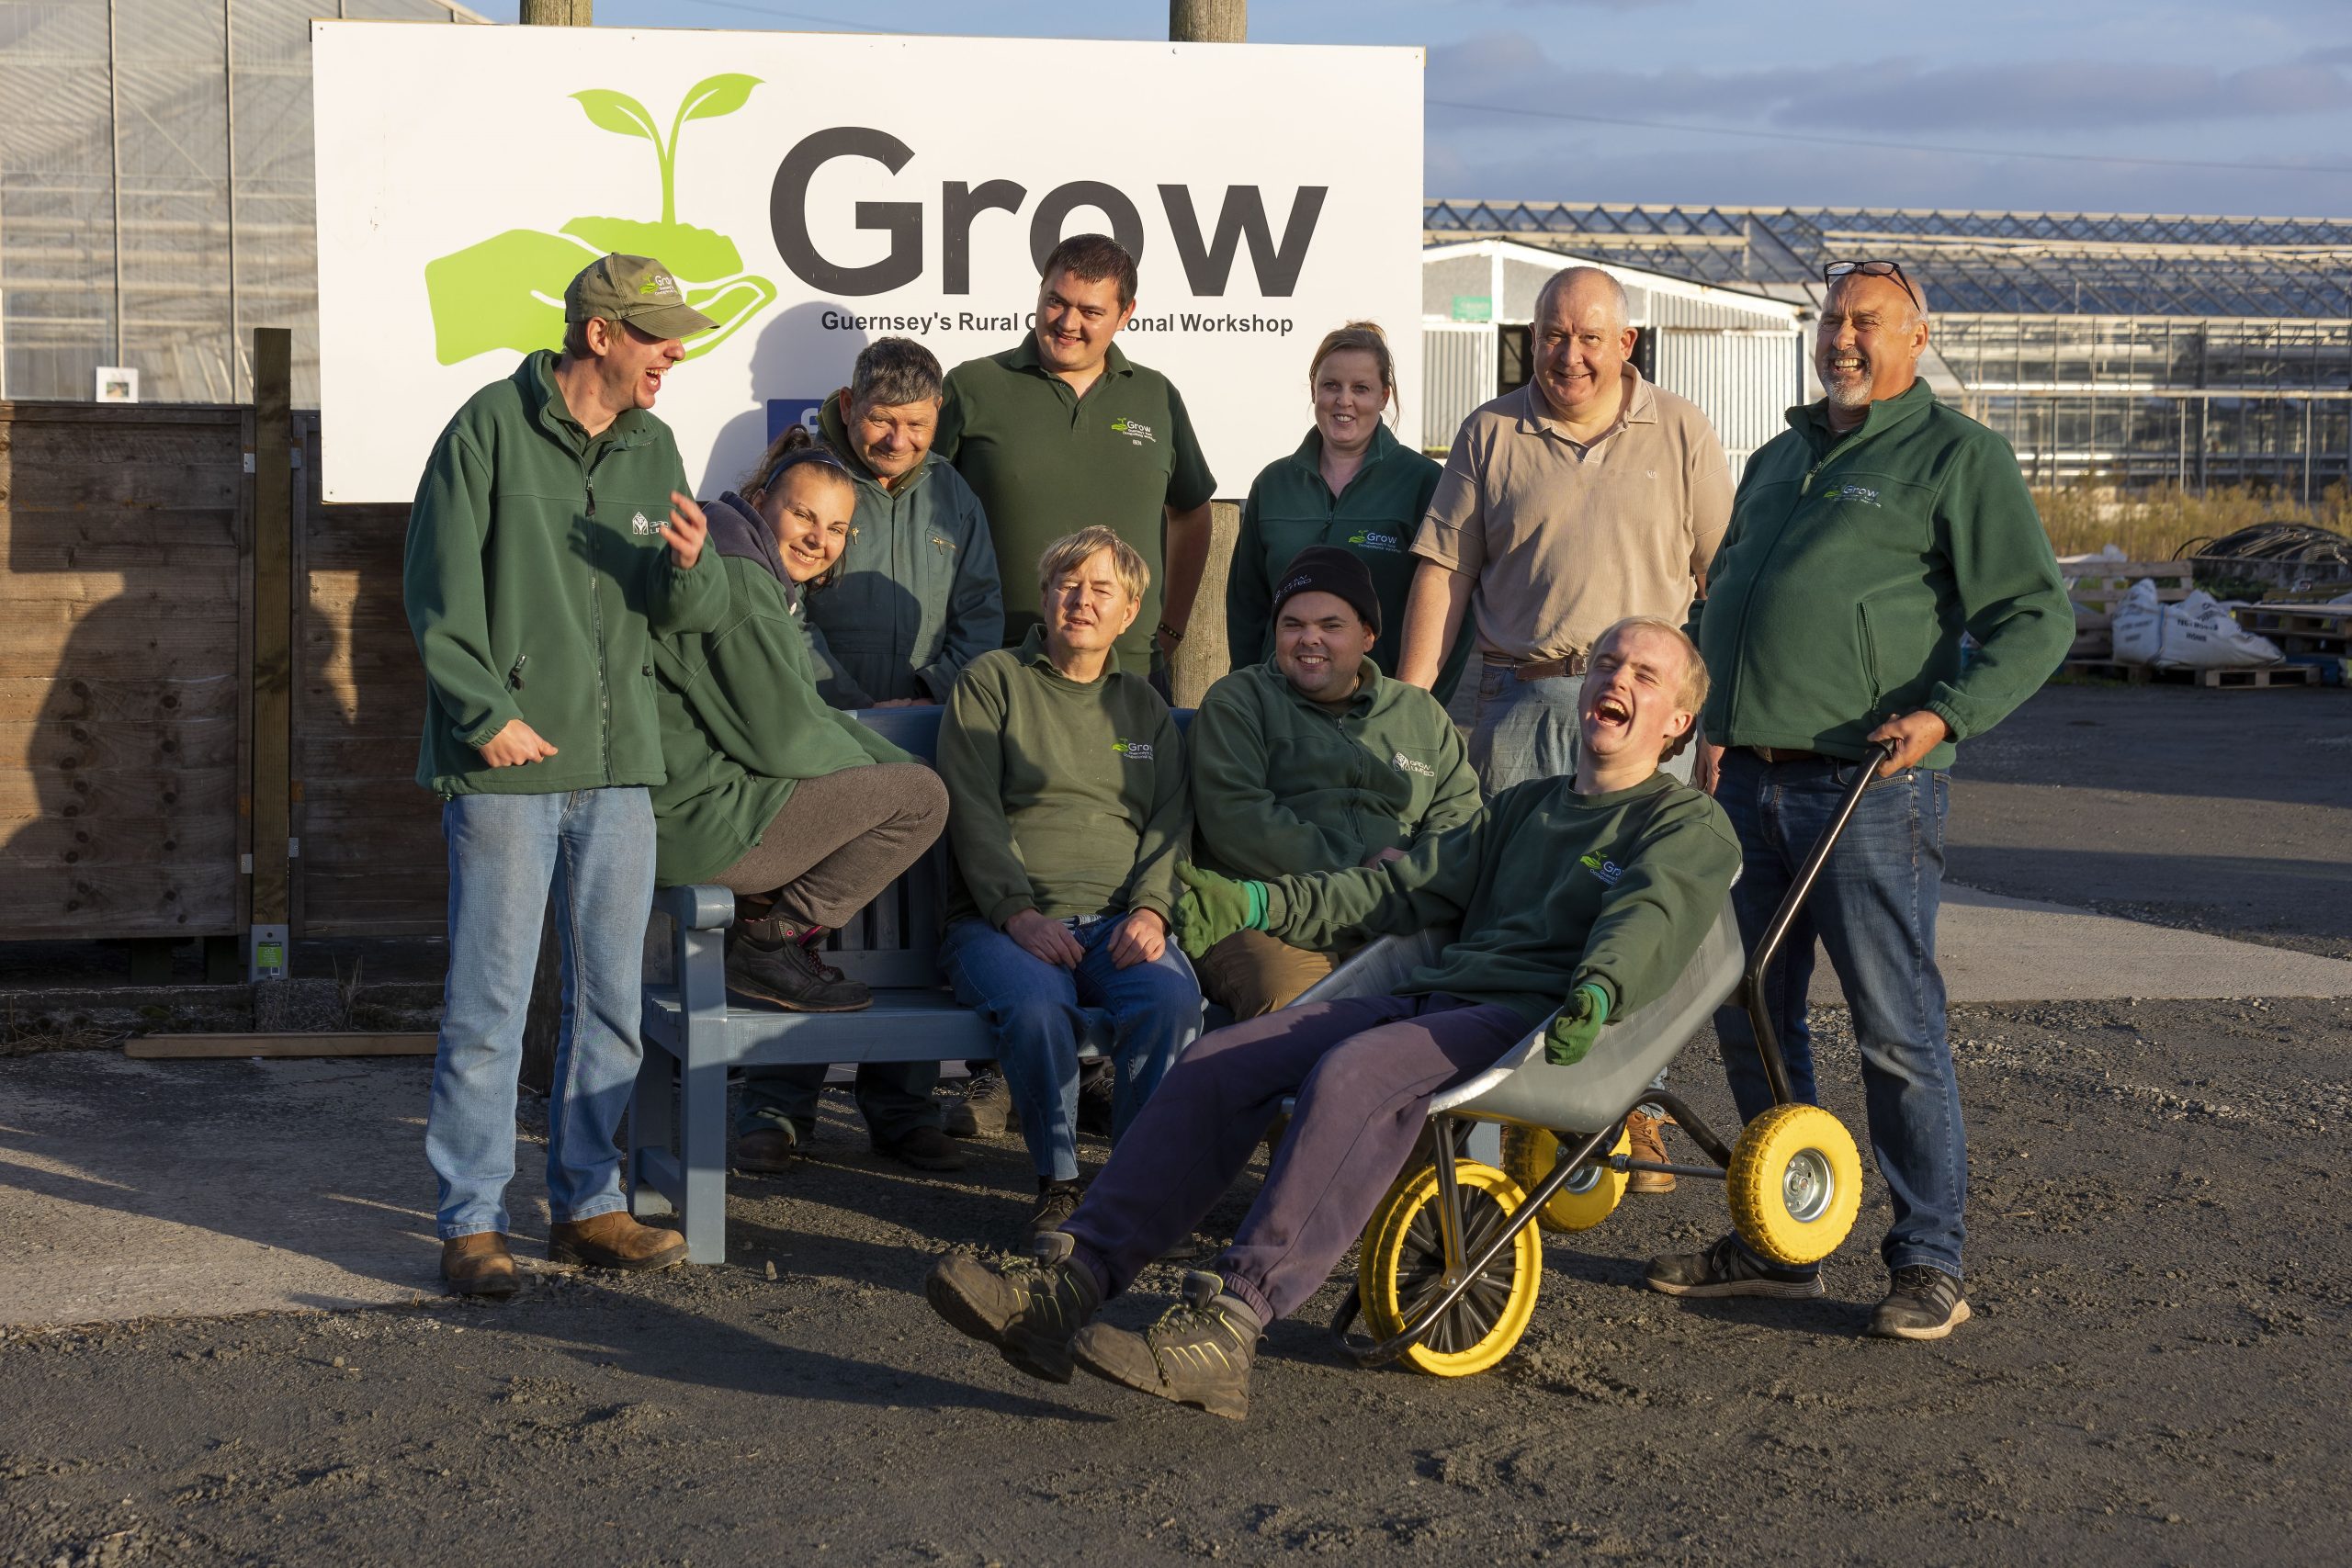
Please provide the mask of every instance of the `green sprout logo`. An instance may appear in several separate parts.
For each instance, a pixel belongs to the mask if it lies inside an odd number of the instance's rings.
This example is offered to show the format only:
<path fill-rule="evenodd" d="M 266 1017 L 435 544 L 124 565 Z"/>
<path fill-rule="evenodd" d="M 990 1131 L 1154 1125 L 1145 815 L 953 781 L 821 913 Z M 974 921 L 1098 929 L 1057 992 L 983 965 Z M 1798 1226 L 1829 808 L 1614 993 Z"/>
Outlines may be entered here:
<path fill-rule="evenodd" d="M 496 350 L 527 352 L 560 343 L 564 288 L 582 268 L 607 252 L 653 256 L 679 279 L 687 301 L 718 324 L 687 342 L 686 357 L 694 358 L 716 347 L 776 299 L 776 288 L 768 279 L 746 273 L 734 242 L 714 231 L 677 222 L 675 209 L 676 158 L 682 130 L 686 121 L 721 118 L 741 109 L 761 80 L 740 73 L 721 73 L 695 84 L 680 103 L 665 139 L 651 114 L 629 95 L 609 89 L 590 89 L 571 95 L 597 129 L 652 142 L 661 180 L 661 216 L 657 222 L 608 217 L 578 217 L 555 233 L 514 229 L 427 264 L 424 270 L 439 364 L 447 365 Z"/>

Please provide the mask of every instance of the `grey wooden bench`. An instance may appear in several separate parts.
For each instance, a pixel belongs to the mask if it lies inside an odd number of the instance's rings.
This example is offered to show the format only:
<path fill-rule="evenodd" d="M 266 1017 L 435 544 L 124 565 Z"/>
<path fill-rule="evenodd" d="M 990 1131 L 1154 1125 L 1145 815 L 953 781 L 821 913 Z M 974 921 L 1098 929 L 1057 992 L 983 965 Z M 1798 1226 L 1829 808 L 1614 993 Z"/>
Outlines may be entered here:
<path fill-rule="evenodd" d="M 725 1192 L 730 1126 L 727 1105 L 729 1073 L 741 1066 L 965 1060 L 992 1057 L 995 1047 L 979 1015 L 954 1001 L 936 963 L 949 854 L 944 835 L 927 855 L 862 911 L 855 925 L 828 939 L 827 960 L 874 989 L 874 1006 L 855 1013 L 808 1014 L 729 1005 L 724 976 L 723 936 L 733 918 L 734 896 L 723 886 L 702 885 L 662 889 L 654 899 L 655 917 L 668 919 L 667 965 L 651 964 L 643 995 L 643 1057 L 630 1109 L 627 1168 L 632 1213 L 642 1218 L 676 1213 L 693 1263 L 719 1264 L 725 1257 Z M 921 761 L 935 761 L 941 707 L 862 710 L 859 719 Z M 1081 1041 L 1081 1056 L 1100 1055 L 1111 1042 L 1105 1029 Z"/>

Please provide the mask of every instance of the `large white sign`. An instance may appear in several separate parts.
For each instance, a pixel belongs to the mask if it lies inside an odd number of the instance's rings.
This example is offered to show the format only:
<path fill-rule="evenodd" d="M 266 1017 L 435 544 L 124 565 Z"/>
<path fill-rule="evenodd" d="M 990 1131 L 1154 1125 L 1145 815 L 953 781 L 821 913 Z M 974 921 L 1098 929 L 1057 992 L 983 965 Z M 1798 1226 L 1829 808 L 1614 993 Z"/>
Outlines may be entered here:
<path fill-rule="evenodd" d="M 717 322 L 666 380 L 656 412 L 676 431 L 691 479 L 707 495 L 753 464 L 775 429 L 845 383 L 858 349 L 885 334 L 919 338 L 947 366 L 1013 346 L 1030 328 L 1041 257 L 1065 233 L 1110 231 L 1139 254 L 1138 313 L 1118 341 L 1132 358 L 1167 373 L 1184 395 L 1224 496 L 1240 496 L 1261 466 L 1295 447 L 1310 423 L 1306 358 L 1324 332 L 1352 319 L 1385 326 L 1398 360 L 1403 431 L 1418 431 L 1422 56 L 1418 49 L 1242 46 L 322 22 L 313 25 L 324 495 L 335 502 L 409 500 L 433 441 L 456 408 L 531 349 L 558 344 L 565 282 L 608 250 L 659 257 Z"/>

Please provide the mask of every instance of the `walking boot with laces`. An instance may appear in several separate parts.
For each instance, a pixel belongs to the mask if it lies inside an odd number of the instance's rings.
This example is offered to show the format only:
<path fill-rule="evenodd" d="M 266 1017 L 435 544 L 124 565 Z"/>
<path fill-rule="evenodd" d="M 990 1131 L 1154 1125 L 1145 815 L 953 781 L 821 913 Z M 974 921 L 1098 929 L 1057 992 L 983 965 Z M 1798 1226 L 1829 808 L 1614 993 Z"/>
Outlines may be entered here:
<path fill-rule="evenodd" d="M 1628 1114 L 1625 1124 L 1630 1158 L 1655 1163 L 1668 1163 L 1660 1131 L 1671 1119 L 1653 1117 L 1638 1110 Z M 1635 1194 L 1656 1194 L 1674 1191 L 1678 1180 L 1671 1173 L 1635 1170 L 1629 1174 L 1624 1191 Z"/>
<path fill-rule="evenodd" d="M 1184 1276 L 1182 1303 L 1167 1310 L 1152 1327 L 1139 1334 L 1093 1322 L 1070 1339 L 1068 1354 L 1076 1366 L 1109 1382 L 1234 1420 L 1247 1416 L 1250 1372 L 1262 1325 L 1251 1306 L 1226 1292 L 1221 1275 L 1194 1269 Z"/>
<path fill-rule="evenodd" d="M 941 1317 L 966 1336 L 994 1345 L 1011 1364 L 1035 1376 L 1055 1382 L 1071 1382 L 1072 1367 L 1068 1348 L 1069 1337 L 1091 1319 L 1100 1304 L 1100 1290 L 1091 1270 L 1072 1260 L 1073 1239 L 1057 1231 L 1035 1238 L 1034 1257 L 989 1267 L 969 1254 L 953 1254 L 937 1261 L 926 1280 L 925 1296 Z"/>
<path fill-rule="evenodd" d="M 725 974 L 729 987 L 790 1011 L 835 1012 L 860 1010 L 871 1006 L 871 990 L 862 983 L 848 978 L 837 968 L 822 964 L 801 940 L 799 929 L 778 918 L 737 921 L 727 932 Z"/>
<path fill-rule="evenodd" d="M 1894 1269 L 1888 1293 L 1874 1311 L 1867 1331 L 1872 1337 L 1921 1340 L 1940 1340 L 1971 1316 L 1971 1310 L 1962 1292 L 1962 1282 L 1951 1275 L 1931 1266 L 1915 1265 Z"/>
<path fill-rule="evenodd" d="M 1073 1180 L 1067 1181 L 1040 1178 L 1038 1200 L 1026 1226 L 1026 1237 L 1033 1242 L 1043 1235 L 1058 1231 L 1076 1211 L 1083 1199 L 1085 1189 L 1082 1183 Z"/>
<path fill-rule="evenodd" d="M 1725 1235 L 1703 1252 L 1654 1258 L 1645 1270 L 1645 1280 L 1651 1290 L 1676 1296 L 1719 1297 L 1741 1295 L 1777 1298 L 1811 1298 L 1824 1293 L 1817 1268 L 1787 1269 L 1758 1261 L 1734 1235 Z"/>
<path fill-rule="evenodd" d="M 634 1271 L 661 1269 L 684 1261 L 687 1250 L 686 1239 L 674 1230 L 643 1225 L 624 1211 L 615 1211 L 581 1221 L 554 1223 L 549 1227 L 549 1256 L 552 1261 Z"/>
<path fill-rule="evenodd" d="M 494 1232 L 473 1234 L 443 1241 L 441 1271 L 453 1294 L 503 1301 L 519 1289 L 519 1275 L 504 1235 Z"/>
<path fill-rule="evenodd" d="M 944 1130 L 955 1137 L 997 1136 L 1006 1133 L 1013 1118 L 1009 1092 L 1001 1076 L 991 1067 L 979 1071 L 969 1079 L 962 1098 L 947 1106 L 944 1114 Z"/>

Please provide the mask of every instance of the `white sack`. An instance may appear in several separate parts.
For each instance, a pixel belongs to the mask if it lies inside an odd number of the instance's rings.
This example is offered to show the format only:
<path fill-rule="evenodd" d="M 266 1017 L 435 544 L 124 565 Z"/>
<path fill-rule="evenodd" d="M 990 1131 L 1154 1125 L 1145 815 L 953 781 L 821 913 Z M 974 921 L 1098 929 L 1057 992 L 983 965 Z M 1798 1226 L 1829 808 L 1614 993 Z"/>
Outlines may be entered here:
<path fill-rule="evenodd" d="M 2153 580 L 2138 581 L 2116 607 L 2113 617 L 2114 657 L 2118 662 L 2171 668 L 2209 669 L 2278 664 L 2284 658 L 2275 644 L 2239 626 L 2228 609 L 2202 590 L 2194 590 L 2179 604 L 2161 604 Z"/>

